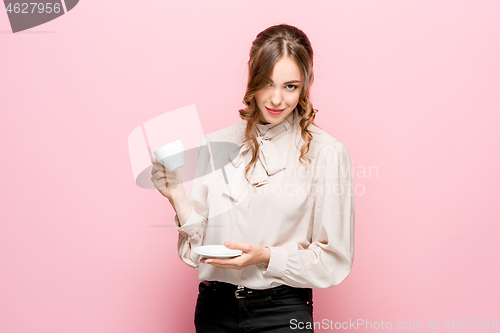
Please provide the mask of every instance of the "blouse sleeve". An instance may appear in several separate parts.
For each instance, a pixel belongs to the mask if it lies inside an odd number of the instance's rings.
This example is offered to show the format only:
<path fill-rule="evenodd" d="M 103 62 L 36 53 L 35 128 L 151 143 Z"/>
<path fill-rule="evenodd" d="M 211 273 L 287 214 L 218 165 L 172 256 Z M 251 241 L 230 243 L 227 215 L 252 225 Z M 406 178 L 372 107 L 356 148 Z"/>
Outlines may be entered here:
<path fill-rule="evenodd" d="M 319 171 L 315 177 L 316 191 L 312 224 L 312 241 L 306 249 L 301 244 L 291 242 L 278 247 L 270 247 L 271 253 L 269 264 L 263 266 L 263 275 L 282 279 L 284 284 L 304 288 L 328 288 L 340 284 L 350 273 L 354 255 L 354 223 L 355 211 L 353 173 L 350 157 L 347 150 L 340 142 L 336 141 L 328 146 L 318 158 Z"/>
<path fill-rule="evenodd" d="M 203 183 L 204 176 L 211 172 L 210 156 L 207 144 L 206 135 L 201 142 L 198 149 L 198 160 L 190 194 L 188 200 L 192 208 L 192 212 L 185 224 L 181 226 L 177 214 L 174 219 L 174 226 L 179 231 L 178 244 L 178 253 L 181 260 L 191 267 L 198 269 L 200 262 L 200 256 L 192 251 L 194 247 L 201 246 L 204 238 L 208 217 L 209 208 L 207 202 L 208 189 Z"/>

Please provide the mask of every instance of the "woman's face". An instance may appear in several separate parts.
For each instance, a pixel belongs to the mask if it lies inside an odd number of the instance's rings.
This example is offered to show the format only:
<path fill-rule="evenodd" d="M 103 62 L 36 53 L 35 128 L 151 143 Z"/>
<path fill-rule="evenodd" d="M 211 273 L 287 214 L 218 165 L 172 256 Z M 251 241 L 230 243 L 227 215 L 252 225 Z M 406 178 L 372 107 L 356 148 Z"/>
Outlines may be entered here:
<path fill-rule="evenodd" d="M 286 118 L 295 108 L 299 101 L 299 97 L 303 86 L 303 78 L 300 69 L 293 59 L 287 57 L 282 57 L 275 65 L 268 84 L 257 92 L 255 97 L 258 108 L 266 123 L 277 124 Z"/>

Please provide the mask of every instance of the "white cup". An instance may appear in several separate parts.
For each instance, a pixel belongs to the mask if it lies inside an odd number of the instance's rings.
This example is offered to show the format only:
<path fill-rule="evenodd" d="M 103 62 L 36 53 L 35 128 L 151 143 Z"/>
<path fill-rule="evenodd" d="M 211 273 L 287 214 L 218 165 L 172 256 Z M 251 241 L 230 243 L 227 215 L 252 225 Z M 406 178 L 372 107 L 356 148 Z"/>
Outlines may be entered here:
<path fill-rule="evenodd" d="M 155 150 L 154 154 L 159 162 L 166 167 L 168 171 L 173 171 L 182 166 L 184 166 L 184 146 L 181 139 L 167 144 Z"/>

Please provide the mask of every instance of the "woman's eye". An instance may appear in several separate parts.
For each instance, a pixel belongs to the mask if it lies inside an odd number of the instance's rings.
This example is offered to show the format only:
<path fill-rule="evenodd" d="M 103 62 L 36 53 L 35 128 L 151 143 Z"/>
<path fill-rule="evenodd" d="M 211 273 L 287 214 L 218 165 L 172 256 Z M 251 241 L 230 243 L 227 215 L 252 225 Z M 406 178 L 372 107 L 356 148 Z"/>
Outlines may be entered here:
<path fill-rule="evenodd" d="M 297 89 L 299 87 L 296 85 L 289 84 L 289 85 L 284 86 L 288 89 L 286 90 L 288 90 L 292 91 Z M 271 86 L 272 84 L 273 83 L 269 82 L 265 85 L 267 86 Z"/>

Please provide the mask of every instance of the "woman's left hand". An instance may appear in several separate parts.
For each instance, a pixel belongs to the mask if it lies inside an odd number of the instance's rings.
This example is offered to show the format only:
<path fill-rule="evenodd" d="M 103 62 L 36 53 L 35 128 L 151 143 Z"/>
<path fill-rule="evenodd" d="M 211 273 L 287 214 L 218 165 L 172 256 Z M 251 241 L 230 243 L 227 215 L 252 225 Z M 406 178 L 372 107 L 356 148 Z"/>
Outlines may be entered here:
<path fill-rule="evenodd" d="M 245 267 L 251 265 L 262 263 L 268 263 L 270 259 L 270 249 L 266 247 L 259 244 L 247 243 L 225 242 L 225 247 L 232 249 L 237 249 L 242 251 L 242 254 L 240 256 L 233 258 L 209 258 L 200 260 L 201 263 L 210 264 L 220 268 L 227 268 L 240 270 Z"/>

